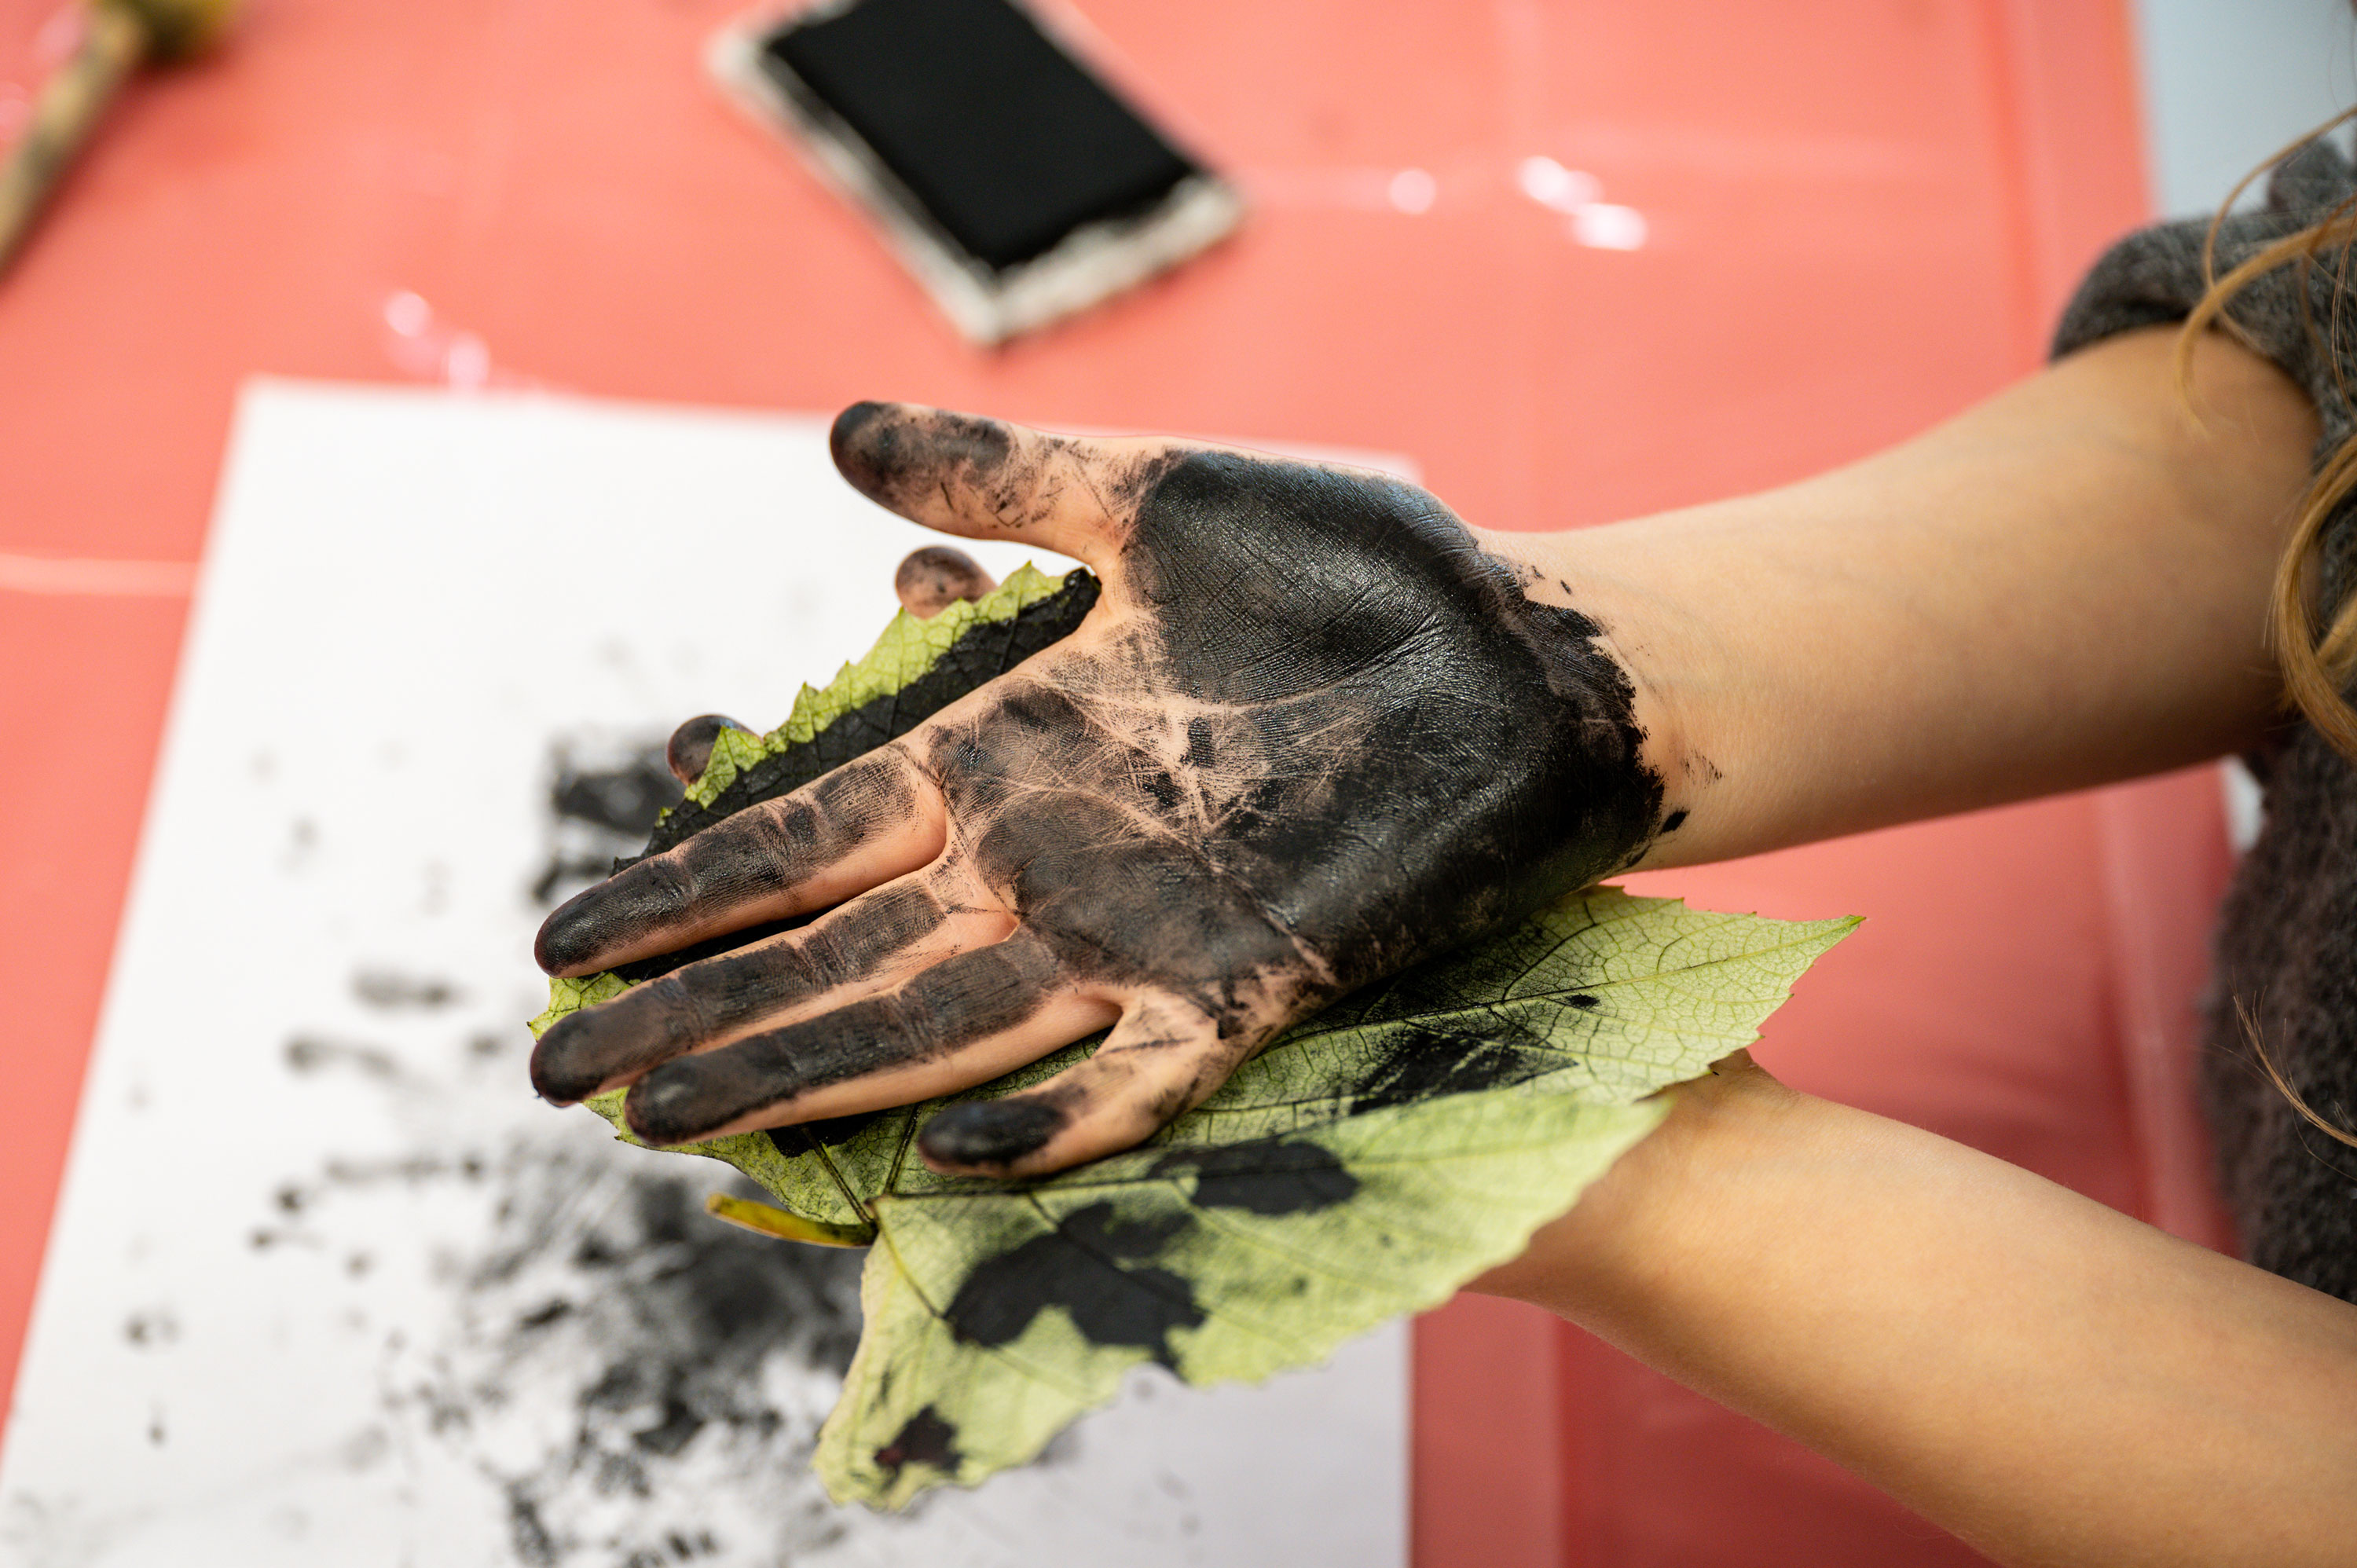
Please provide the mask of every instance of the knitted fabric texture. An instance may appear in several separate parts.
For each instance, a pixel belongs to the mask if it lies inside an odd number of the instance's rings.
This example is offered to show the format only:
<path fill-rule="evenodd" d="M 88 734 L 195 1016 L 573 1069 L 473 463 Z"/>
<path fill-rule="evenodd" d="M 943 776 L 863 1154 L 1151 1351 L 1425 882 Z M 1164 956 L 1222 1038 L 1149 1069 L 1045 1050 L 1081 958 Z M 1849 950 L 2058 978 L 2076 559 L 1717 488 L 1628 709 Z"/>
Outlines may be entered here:
<path fill-rule="evenodd" d="M 2245 1009 L 2258 1026 L 2272 1060 L 2311 1106 L 2339 1125 L 2357 1131 L 2357 770 L 2305 723 L 2279 746 L 2251 761 L 2266 787 L 2265 827 L 2239 866 L 2221 915 L 2213 980 L 2206 999 L 2201 1089 L 2216 1141 L 2220 1182 L 2250 1262 L 2343 1299 L 2357 1301 L 2357 1152 L 2311 1128 L 2259 1070 L 2239 1015 Z M 2330 252 L 2312 268 L 2292 263 L 2245 288 L 2228 309 L 2233 326 L 2311 394 L 2322 420 L 2319 460 L 2350 438 L 2357 422 L 2339 376 L 2357 384 L 2357 319 L 2337 322 L 2333 305 L 2341 254 Z M 2157 225 L 2123 240 L 2096 263 L 2068 306 L 2054 339 L 2057 358 L 2116 332 L 2182 320 L 2207 291 L 2203 255 L 2209 219 Z M 2272 175 L 2263 209 L 2233 216 L 2220 228 L 2212 266 L 2219 276 L 2271 242 L 2315 222 L 2357 194 L 2357 172 L 2334 146 L 2319 139 L 2286 159 Z M 2357 561 L 2357 505 L 2345 504 L 2330 520 L 2323 543 L 2323 588 L 2328 609 L 2347 593 Z"/>

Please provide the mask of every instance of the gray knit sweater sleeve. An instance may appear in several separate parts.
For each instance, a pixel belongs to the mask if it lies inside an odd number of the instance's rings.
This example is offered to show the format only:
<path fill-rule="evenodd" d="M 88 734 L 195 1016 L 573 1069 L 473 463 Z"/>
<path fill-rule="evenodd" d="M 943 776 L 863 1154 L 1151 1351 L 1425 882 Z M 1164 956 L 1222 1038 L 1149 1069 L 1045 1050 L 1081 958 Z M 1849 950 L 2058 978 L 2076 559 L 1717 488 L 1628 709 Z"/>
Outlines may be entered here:
<path fill-rule="evenodd" d="M 2160 224 L 2134 233 L 2109 249 L 2083 279 L 2061 317 L 2050 349 L 2055 359 L 2124 330 L 2181 321 L 2207 292 L 2209 274 L 2222 275 L 2268 244 L 2330 216 L 2357 197 L 2357 171 L 2331 142 L 2319 138 L 2295 153 L 2272 171 L 2263 208 L 2232 216 L 2220 226 L 2209 271 L 2203 262 L 2212 223 L 2208 217 Z M 2253 346 L 2272 360 L 2309 392 L 2322 418 L 2319 456 L 2338 447 L 2357 427 L 2348 389 L 2357 388 L 2357 300 L 2345 301 L 2335 323 L 2333 269 L 2294 263 L 2257 279 L 2237 295 L 2226 313 Z M 2329 601 L 2337 602 L 2351 582 L 2357 532 L 2344 515 L 2328 536 L 2323 585 Z M 2338 338 L 2339 374 L 2328 348 L 2328 334 Z"/>
<path fill-rule="evenodd" d="M 2158 225 L 2134 233 L 2105 252 L 2080 285 L 2061 320 L 2051 348 L 2055 358 L 2123 330 L 2179 321 L 2207 291 L 2203 254 L 2212 224 L 2205 217 Z M 2254 344 L 2309 391 L 2325 414 L 2327 449 L 2349 434 L 2352 414 L 2325 349 L 2324 324 L 2331 319 L 2333 285 L 2329 269 L 2294 264 L 2262 277 L 2239 295 L 2228 313 Z M 2331 143 L 2320 140 L 2309 144 L 2276 167 L 2268 181 L 2264 207 L 2234 215 L 2219 226 L 2213 271 L 2221 276 L 2265 246 L 2330 215 L 2357 195 L 2357 172 Z M 2341 342 L 2344 371 L 2357 344 L 2357 302 L 2352 302 Z M 2313 315 L 2301 305 L 2302 287 L 2309 295 Z"/>
<path fill-rule="evenodd" d="M 2342 1127 L 2357 1129 L 2357 769 L 2305 724 L 2264 761 L 2267 815 L 2258 841 L 2242 859 L 2221 914 L 2201 1065 L 2203 1098 L 2217 1145 L 2219 1180 L 2250 1262 L 2346 1300 L 2357 1297 L 2357 1154 L 2307 1125 L 2257 1069 L 2247 1030 L 2256 1028 L 2271 1059 L 2310 1105 Z M 2233 325 L 2312 395 L 2322 422 L 2319 458 L 2351 437 L 2353 421 L 2347 388 L 2357 387 L 2357 299 L 2344 301 L 2335 321 L 2337 253 L 2324 264 L 2292 263 L 2255 281 L 2228 308 Z M 2182 320 L 2207 290 L 2202 252 L 2211 224 L 2201 220 L 2155 226 L 2119 242 L 2096 263 L 2067 309 L 2054 339 L 2057 357 L 2116 332 Z M 2220 275 L 2271 242 L 2330 217 L 2357 196 L 2357 174 L 2337 149 L 2319 140 L 2285 161 L 2274 173 L 2264 209 L 2229 218 L 2218 233 L 2213 269 Z M 2357 507 L 2344 506 L 2325 531 L 2323 592 L 2336 605 L 2357 577 Z"/>

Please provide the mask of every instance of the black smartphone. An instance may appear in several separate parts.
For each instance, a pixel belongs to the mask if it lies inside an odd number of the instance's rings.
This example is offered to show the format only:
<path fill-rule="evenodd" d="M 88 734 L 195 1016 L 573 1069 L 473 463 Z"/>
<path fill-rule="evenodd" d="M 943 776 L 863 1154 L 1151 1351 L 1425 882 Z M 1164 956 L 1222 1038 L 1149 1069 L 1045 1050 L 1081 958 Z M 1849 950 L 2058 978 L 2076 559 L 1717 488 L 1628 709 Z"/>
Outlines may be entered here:
<path fill-rule="evenodd" d="M 1243 210 L 1238 194 L 1124 101 L 1055 28 L 1016 0 L 823 0 L 781 18 L 775 12 L 731 26 L 714 41 L 709 65 L 731 95 L 766 124 L 789 129 L 823 175 L 876 218 L 890 243 L 963 334 L 989 344 L 1079 310 L 1198 252 L 1233 229 Z"/>

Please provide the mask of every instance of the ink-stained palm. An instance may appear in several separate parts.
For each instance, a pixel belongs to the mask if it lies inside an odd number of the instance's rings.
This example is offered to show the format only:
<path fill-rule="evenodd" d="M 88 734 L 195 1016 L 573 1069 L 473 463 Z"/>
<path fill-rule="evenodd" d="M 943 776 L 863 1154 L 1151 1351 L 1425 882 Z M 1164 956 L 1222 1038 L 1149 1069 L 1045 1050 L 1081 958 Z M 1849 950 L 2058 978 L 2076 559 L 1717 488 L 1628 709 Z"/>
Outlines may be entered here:
<path fill-rule="evenodd" d="M 1082 559 L 1104 585 L 1081 629 L 882 747 L 788 796 L 742 811 L 572 899 L 543 926 L 536 956 L 552 973 L 583 974 L 791 914 L 829 911 L 808 926 L 683 968 L 557 1025 L 534 1053 L 534 1084 L 560 1101 L 627 1082 L 632 1128 L 659 1144 L 852 1113 L 980 1083 L 1101 1027 L 1113 1030 L 1093 1058 L 1024 1095 L 944 1112 L 919 1142 L 937 1167 L 1027 1175 L 1133 1144 L 1202 1098 L 1275 1031 L 1341 993 L 1487 931 L 1634 859 L 1659 826 L 1662 784 L 1641 761 L 1629 681 L 1584 616 L 1528 597 L 1517 575 L 1428 493 L 1378 475 L 1160 441 L 1085 442 L 939 412 L 862 403 L 836 421 L 833 452 L 847 479 L 893 511 L 953 534 L 1017 540 Z"/>

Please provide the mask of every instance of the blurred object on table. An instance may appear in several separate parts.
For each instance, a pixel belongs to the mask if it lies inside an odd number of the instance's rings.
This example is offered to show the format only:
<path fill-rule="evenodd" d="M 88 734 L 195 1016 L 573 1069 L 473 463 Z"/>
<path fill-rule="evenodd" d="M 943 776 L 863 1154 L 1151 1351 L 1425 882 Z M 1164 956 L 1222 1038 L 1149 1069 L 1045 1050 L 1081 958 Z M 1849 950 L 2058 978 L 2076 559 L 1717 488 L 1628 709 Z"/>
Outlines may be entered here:
<path fill-rule="evenodd" d="M 0 274 L 4 275 L 60 177 L 99 123 L 122 81 L 141 63 L 172 63 L 199 56 L 217 42 L 234 17 L 238 0 L 90 0 L 80 12 L 81 38 L 71 55 L 42 91 L 22 137 L 0 168 Z"/>
<path fill-rule="evenodd" d="M 818 173 L 874 219 L 896 252 L 965 337 L 989 346 L 1083 309 L 1183 262 L 1230 233 L 1243 214 L 1236 192 L 1138 114 L 1046 19 L 1008 0 L 828 0 L 783 17 L 770 10 L 725 30 L 711 46 L 710 69 L 735 99 L 765 125 L 789 128 Z"/>

